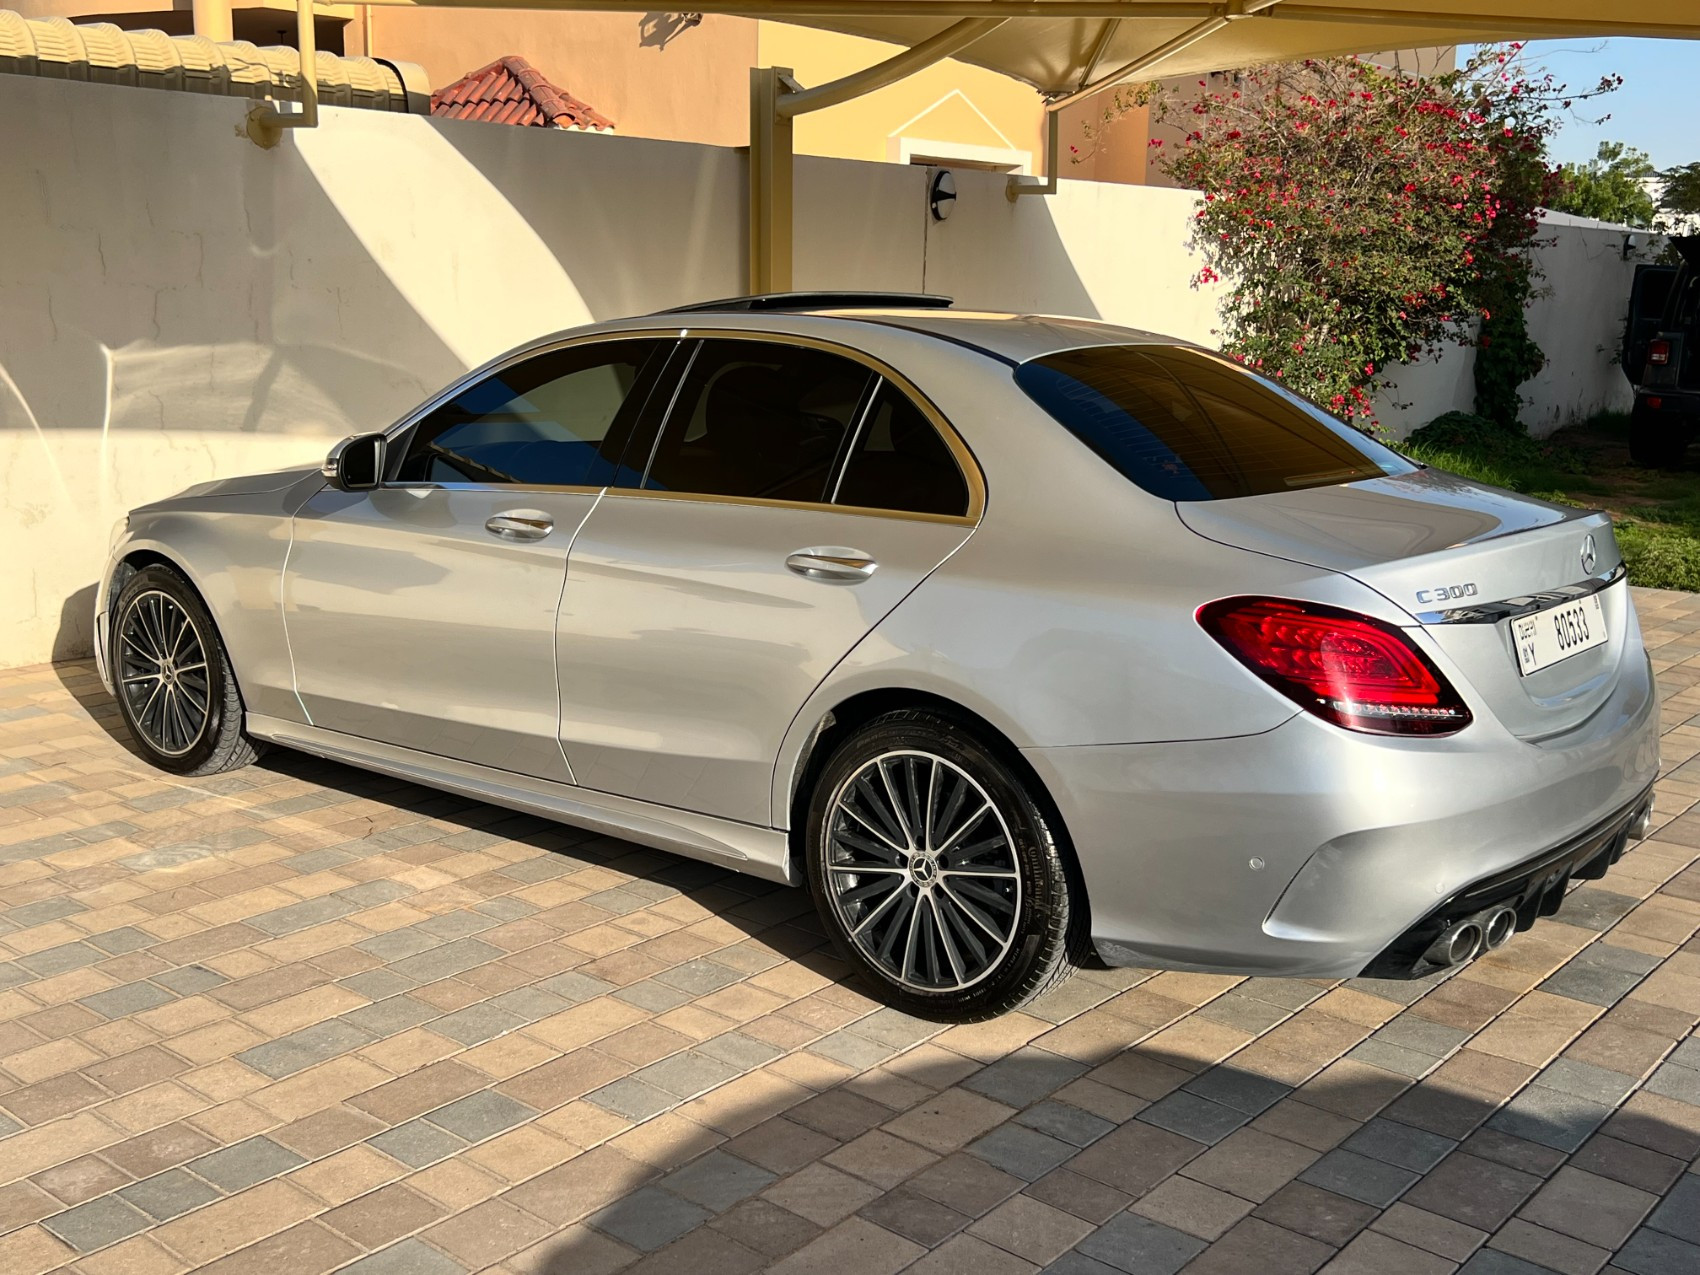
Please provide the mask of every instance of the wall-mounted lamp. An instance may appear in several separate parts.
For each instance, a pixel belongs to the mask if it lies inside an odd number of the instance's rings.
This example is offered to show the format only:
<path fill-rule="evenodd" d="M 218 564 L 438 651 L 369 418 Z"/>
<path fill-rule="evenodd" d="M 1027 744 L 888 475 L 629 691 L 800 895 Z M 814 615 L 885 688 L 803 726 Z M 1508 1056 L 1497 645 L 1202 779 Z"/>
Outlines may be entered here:
<path fill-rule="evenodd" d="M 1625 234 L 1622 246 L 1622 260 L 1629 261 L 1639 245 L 1634 234 Z"/>
<path fill-rule="evenodd" d="M 939 169 L 934 171 L 929 184 L 928 199 L 929 208 L 932 218 L 937 221 L 944 221 L 952 214 L 957 197 L 956 187 L 952 173 L 947 169 Z"/>

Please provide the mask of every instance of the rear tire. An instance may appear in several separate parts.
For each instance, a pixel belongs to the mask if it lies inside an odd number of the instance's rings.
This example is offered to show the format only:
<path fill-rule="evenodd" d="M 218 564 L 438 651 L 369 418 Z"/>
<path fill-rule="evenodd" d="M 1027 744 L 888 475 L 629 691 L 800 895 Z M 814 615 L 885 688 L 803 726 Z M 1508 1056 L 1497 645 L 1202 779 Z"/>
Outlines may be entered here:
<path fill-rule="evenodd" d="M 140 569 L 126 581 L 113 607 L 110 640 L 111 668 L 121 714 L 142 755 L 157 767 L 179 775 L 204 776 L 237 769 L 256 761 L 261 748 L 243 732 L 244 708 L 218 629 L 200 598 L 178 573 L 157 563 Z"/>
<path fill-rule="evenodd" d="M 807 874 L 818 911 L 841 953 L 875 985 L 886 1002 L 917 1017 L 952 1022 L 978 1021 L 1005 1013 L 1052 989 L 1070 974 L 1087 946 L 1084 908 L 1074 896 L 1057 830 L 1018 771 L 971 731 L 937 712 L 905 710 L 884 714 L 858 729 L 833 750 L 811 794 L 806 825 Z"/>
<path fill-rule="evenodd" d="M 1648 468 L 1675 469 L 1682 465 L 1693 434 L 1692 428 L 1673 414 L 1653 411 L 1637 400 L 1632 409 L 1628 434 L 1630 454 L 1635 463 Z"/>

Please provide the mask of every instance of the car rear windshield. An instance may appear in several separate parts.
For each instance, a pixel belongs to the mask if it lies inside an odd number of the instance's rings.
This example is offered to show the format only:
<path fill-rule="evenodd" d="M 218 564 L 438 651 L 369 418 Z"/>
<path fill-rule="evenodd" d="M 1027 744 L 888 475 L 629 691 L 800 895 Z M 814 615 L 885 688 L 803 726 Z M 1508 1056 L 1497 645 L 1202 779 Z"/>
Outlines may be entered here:
<path fill-rule="evenodd" d="M 1395 453 L 1293 393 L 1227 359 L 1195 349 L 1157 345 L 1093 346 L 1044 356 L 1022 364 L 1014 374 L 1019 386 L 1055 419 L 1132 482 L 1153 495 L 1177 502 L 1254 496 L 1410 472 L 1415 468 Z"/>

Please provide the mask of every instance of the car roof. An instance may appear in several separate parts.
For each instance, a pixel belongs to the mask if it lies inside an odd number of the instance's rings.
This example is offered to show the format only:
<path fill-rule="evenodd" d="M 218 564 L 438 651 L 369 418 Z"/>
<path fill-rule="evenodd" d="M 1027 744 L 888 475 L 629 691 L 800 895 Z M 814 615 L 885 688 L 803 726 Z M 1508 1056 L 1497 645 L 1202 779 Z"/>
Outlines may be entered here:
<path fill-rule="evenodd" d="M 848 305 L 751 307 L 740 298 L 724 303 L 706 303 L 646 317 L 645 322 L 677 318 L 682 328 L 720 327 L 772 332 L 796 332 L 822 336 L 824 326 L 876 325 L 888 329 L 900 329 L 977 350 L 1001 361 L 1017 364 L 1042 355 L 1089 346 L 1138 344 L 1191 345 L 1175 337 L 1086 318 L 1012 312 L 957 310 L 940 305 Z"/>

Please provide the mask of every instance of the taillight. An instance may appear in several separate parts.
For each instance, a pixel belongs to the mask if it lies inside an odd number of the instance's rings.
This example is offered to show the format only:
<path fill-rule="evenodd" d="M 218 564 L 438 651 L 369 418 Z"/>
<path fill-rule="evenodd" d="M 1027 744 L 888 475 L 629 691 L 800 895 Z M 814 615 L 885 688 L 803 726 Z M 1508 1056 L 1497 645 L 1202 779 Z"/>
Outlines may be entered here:
<path fill-rule="evenodd" d="M 1649 343 L 1647 355 L 1648 363 L 1659 366 L 1669 365 L 1671 349 L 1670 342 L 1665 339 L 1654 339 Z"/>
<path fill-rule="evenodd" d="M 1205 631 L 1260 678 L 1313 714 L 1348 729 L 1387 735 L 1432 735 L 1456 732 L 1471 722 L 1471 712 L 1434 664 L 1395 627 L 1356 613 L 1312 603 L 1269 598 L 1239 597 L 1219 600 L 1200 607 L 1196 617 Z"/>

